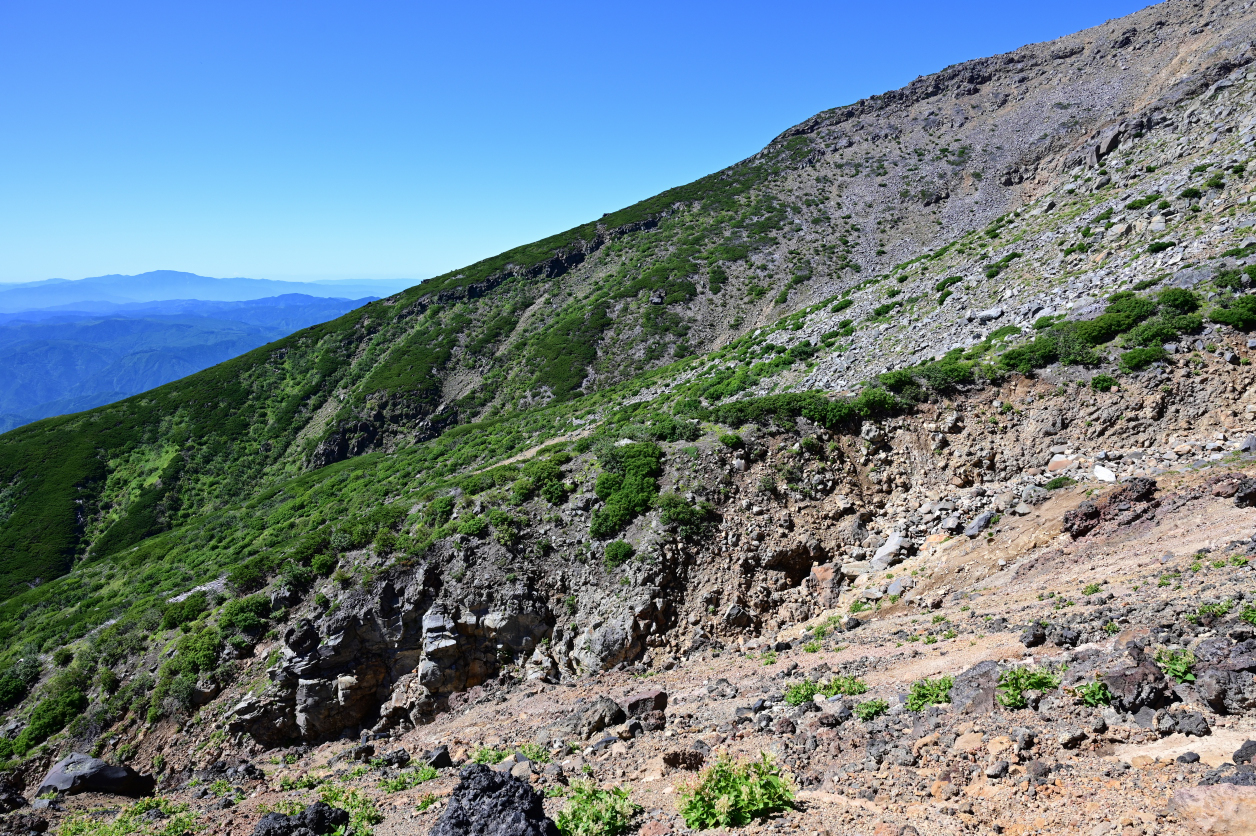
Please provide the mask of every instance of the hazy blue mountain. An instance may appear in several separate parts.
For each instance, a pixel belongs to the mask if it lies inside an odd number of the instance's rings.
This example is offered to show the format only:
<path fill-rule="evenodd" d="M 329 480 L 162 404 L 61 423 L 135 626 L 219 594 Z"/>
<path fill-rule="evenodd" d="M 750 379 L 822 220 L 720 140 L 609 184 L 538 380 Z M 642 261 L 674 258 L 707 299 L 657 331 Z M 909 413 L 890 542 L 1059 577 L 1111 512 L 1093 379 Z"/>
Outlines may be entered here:
<path fill-rule="evenodd" d="M 82 302 L 124 304 L 176 299 L 215 301 L 244 301 L 291 294 L 302 294 L 315 297 L 354 298 L 386 296 L 420 283 L 413 279 L 310 282 L 292 282 L 243 278 L 211 278 L 185 272 L 163 270 L 134 275 L 108 275 L 77 280 L 51 279 L 27 283 L 0 285 L 0 314 L 68 306 L 78 310 L 88 310 Z"/>
<path fill-rule="evenodd" d="M 182 300 L 135 303 L 95 303 L 112 310 L 105 314 L 89 311 L 53 310 L 0 315 L 0 432 L 46 417 L 88 409 L 133 395 L 220 363 L 300 329 L 337 317 L 371 300 L 325 299 L 295 293 L 279 297 L 241 302 Z"/>

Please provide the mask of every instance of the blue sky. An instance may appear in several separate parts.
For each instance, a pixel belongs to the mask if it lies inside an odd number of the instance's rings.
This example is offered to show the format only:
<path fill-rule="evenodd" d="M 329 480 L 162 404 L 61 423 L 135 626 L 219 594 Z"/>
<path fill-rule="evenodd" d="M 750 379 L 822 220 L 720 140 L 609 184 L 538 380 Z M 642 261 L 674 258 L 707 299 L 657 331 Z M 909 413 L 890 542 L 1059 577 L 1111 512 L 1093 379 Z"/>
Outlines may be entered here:
<path fill-rule="evenodd" d="M 1143 4 L 1100 0 L 1041 3 L 658 3 L 351 3 L 293 2 L 65 3 L 48 0 L 11 0 L 0 12 L 0 282 L 172 269 L 211 275 L 301 279 L 428 277 L 581 223 L 749 156 L 784 129 L 821 110 L 895 87 L 950 64 L 1055 37 L 1132 12 Z"/>

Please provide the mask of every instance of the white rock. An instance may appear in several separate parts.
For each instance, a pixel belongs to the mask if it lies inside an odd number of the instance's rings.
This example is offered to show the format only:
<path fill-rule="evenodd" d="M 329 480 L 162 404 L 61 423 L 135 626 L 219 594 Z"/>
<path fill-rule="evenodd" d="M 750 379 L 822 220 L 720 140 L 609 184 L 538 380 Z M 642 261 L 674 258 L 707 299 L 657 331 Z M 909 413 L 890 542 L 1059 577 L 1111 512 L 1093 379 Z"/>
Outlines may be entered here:
<path fill-rule="evenodd" d="M 1097 480 L 1105 482 L 1116 482 L 1116 474 L 1110 469 L 1101 465 L 1095 465 L 1094 470 L 1094 476 Z"/>

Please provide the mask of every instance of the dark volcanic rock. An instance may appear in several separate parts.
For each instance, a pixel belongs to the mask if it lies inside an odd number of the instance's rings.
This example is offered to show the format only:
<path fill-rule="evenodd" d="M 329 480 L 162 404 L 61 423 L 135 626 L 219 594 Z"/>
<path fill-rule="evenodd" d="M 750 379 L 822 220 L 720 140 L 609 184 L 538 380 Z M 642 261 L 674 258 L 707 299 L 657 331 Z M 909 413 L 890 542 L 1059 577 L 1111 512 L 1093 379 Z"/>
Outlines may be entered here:
<path fill-rule="evenodd" d="M 992 660 L 987 660 L 965 671 L 954 679 L 950 693 L 953 709 L 960 713 L 984 714 L 992 712 L 995 707 L 995 697 L 999 674 L 999 664 Z"/>
<path fill-rule="evenodd" d="M 6 777 L 0 776 L 0 813 L 7 813 L 25 806 L 27 803 L 19 788 L 10 782 Z"/>
<path fill-rule="evenodd" d="M 495 772 L 484 765 L 472 764 L 462 771 L 461 780 L 450 796 L 447 808 L 430 832 L 430 836 L 558 836 L 557 826 L 544 813 L 542 796 L 523 781 L 506 774 Z"/>
<path fill-rule="evenodd" d="M 0 834 L 16 836 L 26 836 L 30 834 L 40 834 L 49 831 L 49 822 L 38 816 L 30 814 L 14 814 L 0 819 Z"/>
<path fill-rule="evenodd" d="M 317 802 L 308 806 L 300 813 L 293 815 L 286 815 L 278 813 L 269 813 L 260 820 L 253 831 L 253 836 L 325 836 L 348 824 L 350 817 L 346 811 L 328 805 L 322 802 Z"/>
<path fill-rule="evenodd" d="M 37 795 L 43 795 L 50 792 L 58 792 L 64 794 L 74 794 L 87 791 L 135 797 L 150 795 L 155 787 L 155 779 L 150 775 L 140 775 L 130 768 L 123 766 L 112 766 L 101 760 L 79 753 L 74 753 L 53 766 L 38 788 Z"/>
<path fill-rule="evenodd" d="M 1103 523 L 1114 522 L 1118 525 L 1126 525 L 1137 520 L 1153 507 L 1153 500 L 1157 485 L 1154 480 L 1146 477 L 1135 477 L 1100 499 L 1083 501 L 1079 506 L 1063 515 L 1062 529 L 1076 539 L 1084 536 Z"/>

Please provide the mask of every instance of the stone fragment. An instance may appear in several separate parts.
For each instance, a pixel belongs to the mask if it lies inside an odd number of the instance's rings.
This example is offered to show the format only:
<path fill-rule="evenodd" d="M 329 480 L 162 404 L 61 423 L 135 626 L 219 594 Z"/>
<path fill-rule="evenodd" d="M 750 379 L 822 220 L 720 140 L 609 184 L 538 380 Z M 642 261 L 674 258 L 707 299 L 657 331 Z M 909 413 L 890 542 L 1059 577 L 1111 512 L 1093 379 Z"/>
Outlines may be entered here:
<path fill-rule="evenodd" d="M 1216 836 L 1250 836 L 1256 832 L 1256 787 L 1227 784 L 1208 785 L 1176 790 L 1169 803 L 1169 810 L 1189 825 L 1191 832 Z"/>

